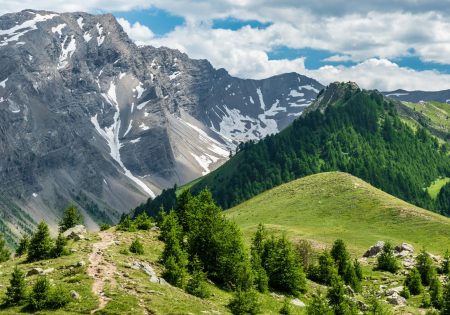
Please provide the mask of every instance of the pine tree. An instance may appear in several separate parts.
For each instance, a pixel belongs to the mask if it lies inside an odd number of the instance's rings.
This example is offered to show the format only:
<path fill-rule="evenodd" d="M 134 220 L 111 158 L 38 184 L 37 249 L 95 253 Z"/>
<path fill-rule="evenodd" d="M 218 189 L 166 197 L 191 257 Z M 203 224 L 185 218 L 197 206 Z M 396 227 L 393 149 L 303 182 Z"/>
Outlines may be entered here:
<path fill-rule="evenodd" d="M 441 273 L 445 275 L 450 275 L 450 254 L 448 250 L 445 253 L 440 270 Z"/>
<path fill-rule="evenodd" d="M 140 255 L 144 254 L 144 248 L 142 243 L 137 239 L 134 239 L 129 248 L 129 250 L 132 254 L 133 253 Z"/>
<path fill-rule="evenodd" d="M 19 243 L 18 247 L 15 254 L 17 256 L 21 256 L 27 253 L 30 243 L 30 238 L 25 233 L 21 239 Z"/>
<path fill-rule="evenodd" d="M 45 222 L 41 222 L 38 226 L 36 232 L 32 236 L 29 247 L 28 252 L 27 261 L 35 261 L 49 258 L 51 256 L 52 246 L 53 248 L 52 242 L 47 224 Z"/>
<path fill-rule="evenodd" d="M 335 315 L 344 315 L 357 313 L 354 309 L 345 295 L 345 291 L 344 282 L 340 278 L 340 277 L 336 275 L 331 280 L 330 288 L 328 290 L 327 297 L 331 306 L 333 310 Z"/>
<path fill-rule="evenodd" d="M 5 304 L 9 306 L 12 305 L 16 305 L 21 304 L 24 300 L 26 296 L 26 287 L 24 273 L 16 265 L 11 276 L 10 283 L 9 287 L 7 288 L 6 295 Z"/>
<path fill-rule="evenodd" d="M 346 246 L 343 240 L 339 239 L 334 242 L 331 252 L 330 252 L 338 268 L 338 274 L 342 276 L 346 271 L 348 267 L 348 263 L 350 259 L 350 256 L 347 251 Z"/>
<path fill-rule="evenodd" d="M 230 308 L 232 315 L 247 315 L 245 314 L 255 315 L 260 313 L 260 303 L 256 291 L 252 289 L 245 291 L 239 288 L 233 293 L 233 298 L 228 306 Z"/>
<path fill-rule="evenodd" d="M 52 249 L 51 257 L 55 258 L 67 255 L 69 254 L 66 247 L 68 241 L 67 240 L 62 234 L 59 234 L 55 242 L 55 245 Z"/>
<path fill-rule="evenodd" d="M 443 301 L 442 304 L 441 315 L 450 315 L 450 280 L 446 285 L 444 291 L 444 293 L 442 301 Z"/>
<path fill-rule="evenodd" d="M 438 277 L 434 276 L 430 284 L 430 288 L 429 288 L 431 304 L 432 304 L 434 308 L 439 309 L 442 307 L 443 301 L 443 295 L 441 282 L 440 282 Z"/>
<path fill-rule="evenodd" d="M 292 312 L 288 297 L 287 299 L 286 297 L 283 302 L 283 305 L 279 312 L 280 314 L 285 315 L 291 315 L 292 313 Z"/>
<path fill-rule="evenodd" d="M 46 276 L 42 276 L 37 279 L 35 284 L 33 285 L 32 290 L 28 298 L 29 300 L 29 305 L 30 309 L 35 310 L 42 310 L 47 306 L 51 291 L 51 286 L 50 282 Z"/>
<path fill-rule="evenodd" d="M 0 233 L 0 263 L 9 260 L 11 253 L 7 247 L 2 233 Z"/>
<path fill-rule="evenodd" d="M 140 214 L 134 219 L 134 223 L 135 225 L 138 230 L 151 230 L 149 229 L 153 227 L 153 222 L 152 218 L 148 216 L 148 215 L 145 211 Z"/>
<path fill-rule="evenodd" d="M 71 204 L 64 210 L 63 218 L 62 218 L 59 224 L 59 229 L 60 233 L 62 233 L 67 230 L 77 225 L 82 223 L 82 219 L 83 219 L 78 209 L 75 205 Z"/>
<path fill-rule="evenodd" d="M 426 286 L 428 286 L 431 282 L 431 280 L 435 277 L 436 273 L 435 267 L 433 266 L 433 262 L 429 254 L 424 250 L 422 250 L 420 254 L 416 257 L 416 267 L 418 270 L 421 276 L 422 284 Z"/>
<path fill-rule="evenodd" d="M 189 293 L 195 296 L 202 298 L 208 298 L 211 294 L 207 284 L 207 278 L 200 261 L 198 257 L 194 257 L 194 258 L 191 264 L 192 268 L 192 276 L 187 285 L 186 290 Z"/>
<path fill-rule="evenodd" d="M 330 285 L 331 283 L 332 278 L 338 275 L 337 269 L 335 266 L 333 258 L 332 258 L 330 253 L 326 251 L 325 251 L 319 256 L 318 277 L 318 282 L 319 282 L 326 285 Z"/>
<path fill-rule="evenodd" d="M 409 273 L 406 278 L 405 280 L 405 284 L 408 288 L 410 292 L 412 295 L 416 295 L 420 294 L 423 290 L 423 286 L 422 284 L 420 272 L 416 269 L 418 268 L 413 268 Z"/>
<path fill-rule="evenodd" d="M 306 310 L 307 314 L 310 315 L 333 315 L 334 313 L 328 302 L 327 298 L 323 295 L 321 291 L 319 291 L 315 294 L 314 294 L 312 299 Z"/>
<path fill-rule="evenodd" d="M 383 247 L 381 254 L 378 256 L 377 261 L 377 269 L 394 273 L 398 271 L 400 269 L 400 265 L 398 259 L 394 257 L 393 249 L 392 245 L 388 242 L 386 242 Z"/>

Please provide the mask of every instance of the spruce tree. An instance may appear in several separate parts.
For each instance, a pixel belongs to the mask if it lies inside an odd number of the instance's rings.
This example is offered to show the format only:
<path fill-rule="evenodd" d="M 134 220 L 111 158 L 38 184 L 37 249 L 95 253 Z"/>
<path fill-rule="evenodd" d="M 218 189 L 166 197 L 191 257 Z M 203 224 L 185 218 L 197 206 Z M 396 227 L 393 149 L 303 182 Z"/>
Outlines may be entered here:
<path fill-rule="evenodd" d="M 15 254 L 17 256 L 22 256 L 27 253 L 30 243 L 30 239 L 28 235 L 24 234 L 19 243 L 18 247 Z"/>
<path fill-rule="evenodd" d="M 51 286 L 50 282 L 47 277 L 41 275 L 33 286 L 30 294 L 28 298 L 29 302 L 29 308 L 33 310 L 41 310 L 47 307 L 51 292 Z"/>
<path fill-rule="evenodd" d="M 409 273 L 406 278 L 405 280 L 405 284 L 408 288 L 411 294 L 413 295 L 417 295 L 421 293 L 422 293 L 423 289 L 420 272 L 416 269 L 418 268 L 413 268 Z"/>
<path fill-rule="evenodd" d="M 11 253 L 9 249 L 7 248 L 6 243 L 3 237 L 3 235 L 0 231 L 0 263 L 9 260 Z"/>
<path fill-rule="evenodd" d="M 285 298 L 283 302 L 283 305 L 279 312 L 280 314 L 285 315 L 291 315 L 292 313 L 291 306 L 288 298 Z"/>
<path fill-rule="evenodd" d="M 444 258 L 441 265 L 440 272 L 445 275 L 450 275 L 450 254 L 448 250 L 446 250 L 444 257 Z"/>
<path fill-rule="evenodd" d="M 430 284 L 430 288 L 429 288 L 431 304 L 432 304 L 434 308 L 439 309 L 442 307 L 443 302 L 443 298 L 442 285 L 438 277 L 434 276 Z"/>
<path fill-rule="evenodd" d="M 444 291 L 442 302 L 442 304 L 441 315 L 450 315 L 450 280 L 446 285 Z"/>
<path fill-rule="evenodd" d="M 320 290 L 314 294 L 310 303 L 307 307 L 306 311 L 308 315 L 333 315 L 334 313 L 325 295 L 324 296 Z"/>
<path fill-rule="evenodd" d="M 134 239 L 129 248 L 129 250 L 132 254 L 133 253 L 140 255 L 144 254 L 144 248 L 142 243 L 137 239 Z"/>
<path fill-rule="evenodd" d="M 433 262 L 429 254 L 423 249 L 420 254 L 416 257 L 416 267 L 420 273 L 422 282 L 423 285 L 428 286 L 431 282 L 431 280 L 435 277 L 436 273 L 435 267 L 433 266 Z"/>
<path fill-rule="evenodd" d="M 72 204 L 70 204 L 64 211 L 63 217 L 62 218 L 59 224 L 59 229 L 60 233 L 62 233 L 67 230 L 77 225 L 82 223 L 82 216 L 76 206 Z"/>
<path fill-rule="evenodd" d="M 243 290 L 239 288 L 233 293 L 233 298 L 228 306 L 230 310 L 233 315 L 245 315 L 249 314 L 251 315 L 255 315 L 260 313 L 260 303 L 256 291 L 252 289 L 248 290 Z"/>
<path fill-rule="evenodd" d="M 66 247 L 67 243 L 67 239 L 61 234 L 59 234 L 55 242 L 55 246 L 52 249 L 51 257 L 55 258 L 70 254 L 69 253 Z"/>
<path fill-rule="evenodd" d="M 203 270 L 203 267 L 198 257 L 194 257 L 194 258 L 191 264 L 192 273 L 192 277 L 188 282 L 186 289 L 187 292 L 193 295 L 201 298 L 205 298 L 210 297 L 211 293 L 208 287 L 206 274 Z"/>
<path fill-rule="evenodd" d="M 348 263 L 350 259 L 350 256 L 347 251 L 346 246 L 343 240 L 339 239 L 334 242 L 334 243 L 330 253 L 334 260 L 338 268 L 338 271 L 339 275 L 343 276 L 346 271 L 348 267 Z"/>
<path fill-rule="evenodd" d="M 51 252 L 53 247 L 52 242 L 47 224 L 45 222 L 41 222 L 38 226 L 36 232 L 32 236 L 29 247 L 28 252 L 27 261 L 35 261 L 49 258 L 51 256 Z"/>
<path fill-rule="evenodd" d="M 346 297 L 344 283 L 337 274 L 331 278 L 330 288 L 328 290 L 327 297 L 331 306 L 333 310 L 335 315 L 344 315 L 357 313 L 354 308 Z"/>
<path fill-rule="evenodd" d="M 24 300 L 26 296 L 26 290 L 25 277 L 23 272 L 19 269 L 17 265 L 16 265 L 13 272 L 11 276 L 10 283 L 9 287 L 7 288 L 6 295 L 5 304 L 9 306 L 13 305 L 17 305 L 21 304 Z"/>
<path fill-rule="evenodd" d="M 377 269 L 384 271 L 387 271 L 393 273 L 397 272 L 400 268 L 400 264 L 397 258 L 395 258 L 392 245 L 388 242 L 386 242 L 383 247 L 381 254 L 378 256 L 377 261 Z"/>

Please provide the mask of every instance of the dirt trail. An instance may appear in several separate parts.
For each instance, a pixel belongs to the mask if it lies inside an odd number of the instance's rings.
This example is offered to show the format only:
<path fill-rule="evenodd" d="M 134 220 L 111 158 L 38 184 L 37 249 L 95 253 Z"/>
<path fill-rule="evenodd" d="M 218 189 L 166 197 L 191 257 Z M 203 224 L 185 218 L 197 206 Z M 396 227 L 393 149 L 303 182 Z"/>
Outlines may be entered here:
<path fill-rule="evenodd" d="M 116 272 L 116 266 L 105 259 L 105 250 L 114 243 L 114 236 L 112 232 L 107 231 L 103 231 L 98 234 L 101 240 L 93 244 L 93 248 L 89 258 L 88 275 L 93 277 L 94 281 L 92 289 L 93 293 L 99 297 L 99 307 L 90 313 L 93 313 L 104 308 L 110 299 L 104 293 L 105 282 L 108 282 L 115 286 L 115 281 L 114 276 Z"/>

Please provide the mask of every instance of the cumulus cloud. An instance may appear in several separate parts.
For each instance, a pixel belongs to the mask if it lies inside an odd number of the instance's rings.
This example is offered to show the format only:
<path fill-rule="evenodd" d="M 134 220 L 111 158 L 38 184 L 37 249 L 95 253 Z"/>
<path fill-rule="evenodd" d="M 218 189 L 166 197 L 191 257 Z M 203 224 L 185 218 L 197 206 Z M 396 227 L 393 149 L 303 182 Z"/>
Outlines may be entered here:
<path fill-rule="evenodd" d="M 144 44 L 153 38 L 154 36 L 153 32 L 146 26 L 143 25 L 138 22 L 136 22 L 132 24 L 128 21 L 122 18 L 118 18 L 117 20 L 124 30 L 129 36 L 131 38 L 139 45 Z"/>

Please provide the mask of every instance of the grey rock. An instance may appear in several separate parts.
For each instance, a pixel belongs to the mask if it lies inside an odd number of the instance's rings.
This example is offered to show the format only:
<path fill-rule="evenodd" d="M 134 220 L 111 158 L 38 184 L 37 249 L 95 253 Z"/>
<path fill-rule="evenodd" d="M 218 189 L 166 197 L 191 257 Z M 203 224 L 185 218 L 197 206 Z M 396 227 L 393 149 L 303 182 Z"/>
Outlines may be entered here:
<path fill-rule="evenodd" d="M 87 233 L 86 229 L 84 225 L 77 225 L 69 229 L 62 233 L 62 236 L 66 237 L 68 239 L 72 239 L 76 241 L 83 240 L 85 239 L 84 233 L 85 234 Z"/>
<path fill-rule="evenodd" d="M 364 254 L 363 257 L 373 257 L 379 254 L 382 250 L 385 243 L 382 241 L 378 241 L 375 245 L 371 246 Z"/>
<path fill-rule="evenodd" d="M 352 287 L 348 285 L 345 286 L 346 291 L 349 296 L 354 296 L 355 294 L 355 293 Z"/>
<path fill-rule="evenodd" d="M 158 277 L 152 266 L 148 263 L 139 261 L 135 261 L 131 264 L 131 268 L 134 269 L 139 270 L 139 269 L 145 272 L 150 278 L 149 277 L 150 282 L 154 283 L 158 283 L 164 285 L 168 284 L 167 283 L 162 277 Z"/>
<path fill-rule="evenodd" d="M 289 73 L 262 80 L 245 80 L 231 76 L 225 69 L 216 69 L 206 60 L 195 60 L 176 50 L 134 45 L 112 14 L 94 15 L 83 13 L 55 13 L 43 11 L 27 10 L 0 16 L 0 31 L 12 30 L 0 39 L 0 150 L 0 194 L 9 201 L 0 205 L 0 210 L 14 225 L 23 220 L 20 224 L 32 226 L 42 215 L 33 213 L 29 220 L 22 212 L 29 208 L 37 209 L 46 215 L 50 224 L 57 223 L 61 214 L 53 212 L 70 202 L 77 203 L 92 220 L 104 216 L 117 222 L 123 212 L 145 201 L 149 196 L 177 183 L 184 184 L 218 167 L 228 159 L 230 150 L 234 150 L 240 142 L 260 139 L 285 128 L 313 101 L 323 86 L 313 79 L 294 73 Z M 38 16 L 47 17 L 45 21 L 35 23 L 35 27 L 25 29 L 19 34 L 12 29 L 33 20 Z M 9 207 L 3 204 L 17 205 L 17 209 Z M 89 228 L 97 228 L 92 223 Z"/>
<path fill-rule="evenodd" d="M 411 269 L 415 267 L 416 263 L 414 258 L 406 258 L 402 260 L 402 262 L 403 266 L 407 269 Z"/>
<path fill-rule="evenodd" d="M 405 252 L 414 253 L 414 247 L 411 245 L 407 243 L 402 243 L 401 245 L 397 245 L 395 248 L 395 251 L 400 252 Z"/>
<path fill-rule="evenodd" d="M 403 286 L 399 286 L 397 287 L 391 288 L 386 291 L 386 296 L 391 296 L 395 294 L 400 294 L 400 292 L 402 292 L 404 287 Z"/>
<path fill-rule="evenodd" d="M 296 306 L 302 307 L 306 307 L 306 304 L 297 298 L 291 300 L 291 304 L 295 305 Z"/>
<path fill-rule="evenodd" d="M 76 300 L 80 300 L 81 298 L 80 294 L 74 290 L 72 290 L 69 292 L 72 298 Z"/>
<path fill-rule="evenodd" d="M 387 297 L 387 299 L 386 299 L 389 304 L 397 306 L 405 306 L 407 303 L 406 299 L 399 295 L 400 294 L 395 293 L 392 295 Z"/>
<path fill-rule="evenodd" d="M 44 269 L 36 267 L 31 269 L 27 272 L 26 276 L 40 275 L 42 274 L 43 270 Z"/>

